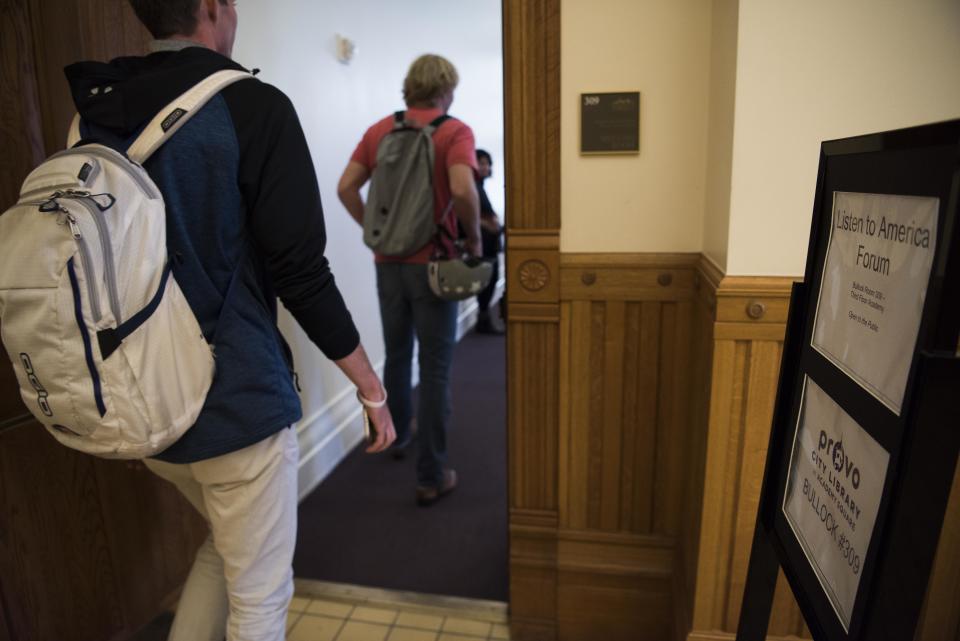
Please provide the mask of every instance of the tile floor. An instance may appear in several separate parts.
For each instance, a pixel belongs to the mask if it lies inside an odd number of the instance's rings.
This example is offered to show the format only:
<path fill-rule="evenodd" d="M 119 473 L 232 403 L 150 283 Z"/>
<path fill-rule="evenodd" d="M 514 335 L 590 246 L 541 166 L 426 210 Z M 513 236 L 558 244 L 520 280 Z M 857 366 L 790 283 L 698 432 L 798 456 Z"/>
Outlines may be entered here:
<path fill-rule="evenodd" d="M 505 603 L 399 592 L 305 580 L 296 580 L 296 594 L 288 613 L 287 641 L 506 641 L 510 639 Z"/>
<path fill-rule="evenodd" d="M 294 598 L 288 612 L 287 641 L 510 641 L 506 603 L 383 590 L 364 587 L 297 579 Z M 135 636 L 131 641 L 166 641 L 173 618 L 173 612 L 164 612 Z"/>

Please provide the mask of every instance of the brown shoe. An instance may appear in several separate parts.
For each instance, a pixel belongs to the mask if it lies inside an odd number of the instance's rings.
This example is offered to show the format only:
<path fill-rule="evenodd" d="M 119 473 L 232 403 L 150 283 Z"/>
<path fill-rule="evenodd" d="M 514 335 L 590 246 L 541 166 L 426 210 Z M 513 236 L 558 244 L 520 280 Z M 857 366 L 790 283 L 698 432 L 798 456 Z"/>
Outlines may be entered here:
<path fill-rule="evenodd" d="M 440 486 L 417 486 L 416 491 L 416 495 L 417 505 L 425 507 L 431 505 L 441 498 L 454 490 L 457 485 L 457 475 L 455 470 L 446 468 L 443 472 L 442 479 Z"/>

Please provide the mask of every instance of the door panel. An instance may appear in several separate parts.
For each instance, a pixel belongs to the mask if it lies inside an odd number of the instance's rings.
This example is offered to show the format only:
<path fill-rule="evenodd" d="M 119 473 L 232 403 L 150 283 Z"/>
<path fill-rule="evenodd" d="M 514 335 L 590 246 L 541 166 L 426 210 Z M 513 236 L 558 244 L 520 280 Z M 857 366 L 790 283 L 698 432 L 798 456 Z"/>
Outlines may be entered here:
<path fill-rule="evenodd" d="M 151 475 L 141 463 L 99 460 L 62 447 L 34 421 L 21 400 L 9 357 L 0 353 L 0 640 L 98 641 L 127 638 L 167 606 L 188 572 L 196 548 L 207 532 L 202 520 L 171 485 Z M 0 211 L 15 202 L 22 180 L 46 155 L 62 148 L 74 111 L 62 69 L 67 63 L 86 58 L 104 59 L 144 51 L 149 38 L 125 0 L 66 0 L 53 3 L 36 0 L 0 0 L 0 115 Z"/>

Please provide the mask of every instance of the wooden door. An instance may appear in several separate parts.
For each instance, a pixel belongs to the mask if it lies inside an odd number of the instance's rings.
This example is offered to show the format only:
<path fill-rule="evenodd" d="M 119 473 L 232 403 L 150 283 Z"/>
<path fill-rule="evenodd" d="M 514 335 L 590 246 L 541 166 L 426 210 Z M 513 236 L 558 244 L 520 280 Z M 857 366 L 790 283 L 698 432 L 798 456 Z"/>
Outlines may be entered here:
<path fill-rule="evenodd" d="M 125 639 L 159 613 L 180 587 L 205 530 L 201 519 L 171 486 L 154 477 L 141 464 L 94 459 L 58 445 L 32 418 L 21 401 L 7 355 L 0 352 L 0 640 L 75 641 Z M 23 178 L 43 158 L 62 147 L 73 111 L 62 67 L 78 59 L 102 59 L 143 52 L 149 39 L 125 0 L 0 0 L 0 150 L 0 209 L 15 201 Z"/>

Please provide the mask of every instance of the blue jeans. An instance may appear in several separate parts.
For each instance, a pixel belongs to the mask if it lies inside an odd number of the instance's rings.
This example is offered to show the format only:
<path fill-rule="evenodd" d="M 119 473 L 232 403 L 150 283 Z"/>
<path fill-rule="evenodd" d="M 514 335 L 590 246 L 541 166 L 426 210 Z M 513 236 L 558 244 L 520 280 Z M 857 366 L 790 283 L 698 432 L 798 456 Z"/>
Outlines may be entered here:
<path fill-rule="evenodd" d="M 378 291 L 386 353 L 384 382 L 389 398 L 389 404 L 397 435 L 397 444 L 409 440 L 410 420 L 412 416 L 411 375 L 414 340 L 415 335 L 419 346 L 418 358 L 420 371 L 419 401 L 417 410 L 418 440 L 417 483 L 422 486 L 439 486 L 447 457 L 446 431 L 451 409 L 449 383 L 452 359 L 456 336 L 457 303 L 444 301 L 435 296 L 428 286 L 427 268 L 426 264 L 378 263 L 376 267 Z"/>

